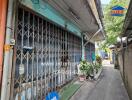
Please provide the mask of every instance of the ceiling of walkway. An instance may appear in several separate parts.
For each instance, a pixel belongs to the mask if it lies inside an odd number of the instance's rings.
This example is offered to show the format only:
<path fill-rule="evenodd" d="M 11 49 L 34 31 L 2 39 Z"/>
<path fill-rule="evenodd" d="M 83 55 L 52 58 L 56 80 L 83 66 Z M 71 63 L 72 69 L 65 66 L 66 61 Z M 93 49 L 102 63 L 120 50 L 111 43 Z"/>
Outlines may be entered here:
<path fill-rule="evenodd" d="M 73 22 L 75 25 L 79 27 L 82 32 L 86 32 L 89 37 L 91 37 L 99 28 L 99 27 L 94 15 L 93 14 L 91 9 L 89 5 L 87 0 L 45 0 L 53 7 L 63 16 L 69 21 Z M 102 36 L 100 35 L 99 35 L 97 36 L 99 40 Z"/>

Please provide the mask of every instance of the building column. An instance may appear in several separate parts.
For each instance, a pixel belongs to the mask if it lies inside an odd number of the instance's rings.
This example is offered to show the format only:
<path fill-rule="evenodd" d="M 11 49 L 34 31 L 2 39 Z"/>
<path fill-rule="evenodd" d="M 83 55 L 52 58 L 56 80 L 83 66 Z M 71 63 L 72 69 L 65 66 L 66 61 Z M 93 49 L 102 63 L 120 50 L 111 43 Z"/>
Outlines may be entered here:
<path fill-rule="evenodd" d="M 83 33 L 82 35 L 82 60 L 85 60 L 85 51 L 84 40 Z"/>

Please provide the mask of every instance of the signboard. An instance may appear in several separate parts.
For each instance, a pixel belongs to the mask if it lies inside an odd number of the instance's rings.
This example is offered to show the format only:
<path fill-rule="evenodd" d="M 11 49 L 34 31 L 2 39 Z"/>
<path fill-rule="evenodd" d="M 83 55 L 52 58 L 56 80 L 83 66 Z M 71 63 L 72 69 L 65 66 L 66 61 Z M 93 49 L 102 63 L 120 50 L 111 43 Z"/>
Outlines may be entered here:
<path fill-rule="evenodd" d="M 111 16 L 124 16 L 124 12 L 125 8 L 120 6 L 114 6 L 113 8 L 112 6 Z"/>
<path fill-rule="evenodd" d="M 57 92 L 52 92 L 48 93 L 48 94 L 45 99 L 46 100 L 59 100 L 59 96 Z"/>

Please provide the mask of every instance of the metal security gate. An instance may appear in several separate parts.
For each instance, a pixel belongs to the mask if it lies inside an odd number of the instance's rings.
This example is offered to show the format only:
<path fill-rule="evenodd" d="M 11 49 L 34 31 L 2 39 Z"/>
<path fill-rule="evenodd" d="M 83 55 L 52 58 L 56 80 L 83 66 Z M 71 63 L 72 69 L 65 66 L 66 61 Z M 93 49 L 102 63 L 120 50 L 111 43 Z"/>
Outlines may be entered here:
<path fill-rule="evenodd" d="M 24 10 L 23 8 L 19 8 L 18 11 L 17 17 L 16 34 L 16 41 L 14 62 L 14 67 L 15 71 L 13 75 L 14 78 L 13 83 L 12 96 L 13 100 L 43 100 L 47 94 L 48 92 L 52 91 L 57 90 L 58 87 L 62 86 L 68 82 L 68 81 L 72 80 L 75 74 L 76 70 L 76 65 L 80 62 L 81 56 L 81 39 L 60 27 L 57 26 L 34 14 L 29 11 Z"/>
<path fill-rule="evenodd" d="M 92 62 L 93 60 L 93 56 L 95 56 L 95 45 L 91 43 L 88 43 L 85 48 L 85 50 L 86 54 L 85 52 L 86 59 L 87 61 Z"/>

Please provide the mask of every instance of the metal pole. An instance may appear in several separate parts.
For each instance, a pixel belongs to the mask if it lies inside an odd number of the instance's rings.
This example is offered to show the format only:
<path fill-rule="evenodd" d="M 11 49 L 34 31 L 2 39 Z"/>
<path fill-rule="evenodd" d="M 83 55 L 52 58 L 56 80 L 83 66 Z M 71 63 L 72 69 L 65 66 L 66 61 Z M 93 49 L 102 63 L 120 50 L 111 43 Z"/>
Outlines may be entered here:
<path fill-rule="evenodd" d="M 2 87 L 1 96 L 1 100 L 7 100 L 6 96 L 10 94 L 7 94 L 8 86 L 11 84 L 8 84 L 10 80 L 8 79 L 9 73 L 9 69 L 10 65 L 9 67 L 10 55 L 10 44 L 11 34 L 13 34 L 12 31 L 12 23 L 13 9 L 13 0 L 9 0 L 8 5 L 8 12 L 7 17 L 8 15 L 7 20 L 6 33 L 5 46 L 9 49 L 7 49 L 4 54 L 4 58 L 3 73 Z"/>

